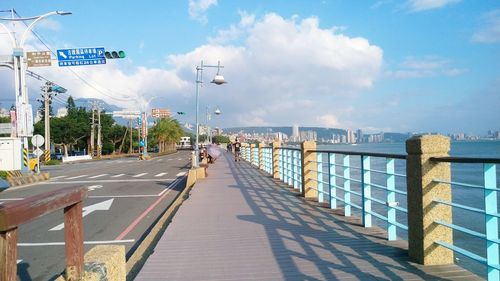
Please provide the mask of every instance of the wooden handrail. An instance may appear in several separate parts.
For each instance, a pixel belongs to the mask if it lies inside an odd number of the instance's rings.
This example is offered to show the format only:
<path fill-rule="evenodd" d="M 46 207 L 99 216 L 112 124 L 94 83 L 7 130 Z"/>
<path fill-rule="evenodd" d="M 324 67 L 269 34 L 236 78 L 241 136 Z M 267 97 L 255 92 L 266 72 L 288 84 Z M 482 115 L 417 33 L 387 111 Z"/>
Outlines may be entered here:
<path fill-rule="evenodd" d="M 87 187 L 76 187 L 74 188 L 65 188 L 50 192 L 44 193 L 27 198 L 20 201 L 10 202 L 0 206 L 0 280 L 16 280 L 17 270 L 17 230 L 20 225 L 60 209 L 64 209 L 66 268 L 66 280 L 79 280 L 83 273 L 83 226 L 82 213 L 83 201 L 87 196 Z"/>

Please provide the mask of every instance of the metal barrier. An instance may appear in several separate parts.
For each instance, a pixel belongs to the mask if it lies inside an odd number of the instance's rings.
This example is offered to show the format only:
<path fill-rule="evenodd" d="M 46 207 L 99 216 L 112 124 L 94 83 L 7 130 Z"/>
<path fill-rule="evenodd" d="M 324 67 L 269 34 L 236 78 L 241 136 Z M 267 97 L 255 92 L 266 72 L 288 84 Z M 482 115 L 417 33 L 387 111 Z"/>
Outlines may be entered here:
<path fill-rule="evenodd" d="M 83 200 L 87 195 L 87 187 L 79 187 L 77 188 L 65 188 L 55 191 L 45 193 L 27 198 L 21 201 L 6 203 L 0 206 L 0 255 L 3 257 L 0 263 L 0 280 L 16 280 L 17 270 L 17 239 L 18 227 L 23 224 L 57 210 L 64 209 L 64 225 L 66 264 L 66 280 L 80 280 L 83 274 L 84 253 L 83 240 L 83 233 L 82 212 Z"/>
<path fill-rule="evenodd" d="M 447 162 L 459 164 L 475 164 L 482 165 L 484 185 L 479 185 L 467 183 L 448 181 L 440 179 L 432 179 L 436 183 L 442 183 L 457 187 L 462 187 L 476 189 L 483 193 L 483 208 L 479 208 L 442 200 L 432 200 L 437 204 L 446 205 L 469 212 L 477 213 L 485 216 L 483 229 L 484 233 L 472 230 L 466 226 L 462 226 L 440 220 L 435 220 L 434 223 L 441 225 L 477 238 L 485 240 L 485 250 L 486 256 L 479 255 L 460 247 L 441 241 L 434 241 L 438 244 L 487 266 L 487 274 L 488 280 L 500 280 L 499 237 L 499 226 L 498 219 L 500 216 L 498 209 L 498 193 L 500 190 L 497 186 L 497 176 L 496 164 L 500 164 L 500 159 L 486 159 L 450 157 L 434 157 L 430 161 L 441 162 Z"/>
<path fill-rule="evenodd" d="M 343 208 L 344 216 L 352 216 L 354 212 L 360 215 L 364 227 L 372 227 L 374 218 L 385 225 L 388 240 L 395 240 L 402 235 L 397 229 L 409 234 L 413 231 L 422 232 L 424 237 L 418 238 L 422 241 L 409 241 L 409 254 L 412 259 L 423 264 L 445 264 L 453 262 L 453 255 L 441 258 L 442 250 L 429 255 L 430 250 L 438 247 L 458 253 L 487 266 L 487 280 L 500 280 L 499 235 L 498 193 L 496 164 L 500 164 L 500 159 L 441 157 L 430 157 L 435 151 L 434 145 L 441 145 L 446 154 L 449 149 L 449 140 L 441 136 L 419 136 L 408 141 L 418 149 L 410 154 L 394 154 L 359 152 L 315 149 L 315 145 L 308 144 L 308 148 L 282 147 L 278 145 L 256 147 L 252 155 L 258 155 L 250 158 L 248 150 L 245 160 L 263 161 L 263 165 L 253 164 L 301 192 L 304 197 L 311 199 L 310 194 L 314 194 L 314 199 L 318 202 L 326 204 L 332 209 Z M 425 201 L 429 193 L 429 188 L 442 189 L 441 185 L 471 188 L 483 192 L 484 209 L 478 208 L 444 200 L 438 196 L 432 198 L 432 206 L 425 202 L 413 203 L 417 201 Z M 434 166 L 433 162 L 472 163 L 483 165 L 484 186 L 447 180 L 449 170 Z M 454 240 L 439 239 L 440 231 L 433 231 L 437 226 L 452 229 L 485 240 L 485 257 L 452 244 Z M 443 205 L 485 215 L 484 233 L 451 223 L 451 209 L 445 214 L 436 209 L 434 205 Z M 445 178 L 433 178 L 431 184 L 427 183 L 428 169 L 438 170 Z M 421 209 L 409 214 L 409 202 Z M 431 225 L 421 224 L 432 217 Z M 407 188 L 411 183 L 412 189 L 411 194 Z M 409 223 L 421 220 L 416 224 L 412 224 L 409 228 Z M 308 185 L 311 181 L 315 183 L 312 188 Z M 406 171 L 411 171 L 411 177 L 406 175 Z M 315 193 L 308 193 L 311 188 Z M 412 237 L 421 235 L 413 233 Z M 258 149 L 263 149 L 260 155 Z"/>

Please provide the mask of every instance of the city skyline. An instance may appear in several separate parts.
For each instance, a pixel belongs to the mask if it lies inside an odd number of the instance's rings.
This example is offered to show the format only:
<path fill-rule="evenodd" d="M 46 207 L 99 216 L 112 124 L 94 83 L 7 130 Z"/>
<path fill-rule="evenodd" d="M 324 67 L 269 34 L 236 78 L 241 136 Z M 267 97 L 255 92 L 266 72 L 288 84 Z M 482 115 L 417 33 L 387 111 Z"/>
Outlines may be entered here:
<path fill-rule="evenodd" d="M 151 4 L 125 1 L 118 5 L 112 2 L 20 1 L 6 0 L 0 6 L 0 10 L 14 8 L 21 16 L 34 16 L 53 10 L 65 10 L 73 12 L 72 16 L 47 18 L 34 29 L 44 43 L 33 36 L 28 38 L 26 50 L 47 50 L 46 44 L 52 50 L 77 47 L 99 47 L 126 51 L 127 59 L 110 61 L 106 65 L 71 67 L 72 71 L 59 67 L 54 60 L 53 66 L 31 69 L 68 89 L 68 93 L 77 98 L 98 98 L 124 108 L 147 107 L 147 101 L 156 97 L 150 106 L 170 108 L 172 112 L 186 112 L 185 116 L 177 116 L 182 123 L 194 123 L 195 67 L 201 63 L 216 64 L 219 59 L 225 67 L 220 71 L 229 83 L 223 86 L 209 84 L 217 70 L 207 69 L 204 74 L 205 85 L 201 88 L 200 106 L 220 107 L 222 114 L 211 121 L 215 127 L 293 125 L 361 129 L 365 132 L 429 132 L 481 134 L 489 130 L 500 130 L 492 121 L 500 119 L 500 32 L 500 5 L 497 1 L 439 0 L 377 1 L 352 4 L 345 1 L 243 1 L 191 0 L 154 4 L 154 9 L 147 9 Z M 15 98 L 12 70 L 0 67 L 0 107 L 9 107 Z M 3 30 L 0 34 L 0 55 L 9 55 L 12 49 Z M 38 98 L 40 82 L 28 78 L 30 100 Z M 12 27 L 18 34 L 24 28 L 21 23 Z M 10 17 L 9 13 L 2 13 L 0 17 Z M 147 12 L 147 20 L 139 11 Z"/>

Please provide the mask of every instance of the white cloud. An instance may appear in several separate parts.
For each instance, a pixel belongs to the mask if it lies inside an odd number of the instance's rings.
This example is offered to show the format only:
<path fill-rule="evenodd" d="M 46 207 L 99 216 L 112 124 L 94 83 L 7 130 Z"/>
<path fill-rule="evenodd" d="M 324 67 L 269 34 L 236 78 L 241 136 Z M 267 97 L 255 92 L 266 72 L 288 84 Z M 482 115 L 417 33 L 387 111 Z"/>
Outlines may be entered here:
<path fill-rule="evenodd" d="M 483 25 L 482 25 L 481 29 L 474 33 L 472 37 L 473 41 L 483 43 L 500 43 L 500 9 L 497 9 L 486 14 L 482 17 L 483 21 Z"/>
<path fill-rule="evenodd" d="M 398 70 L 389 71 L 385 72 L 386 77 L 399 78 L 418 78 L 440 76 L 457 76 L 462 74 L 468 71 L 467 69 L 452 67 L 452 62 L 449 60 L 444 58 L 433 56 L 428 56 L 420 58 L 412 57 L 411 56 L 404 59 Z"/>
<path fill-rule="evenodd" d="M 206 14 L 206 11 L 212 6 L 216 6 L 217 4 L 217 0 L 189 0 L 189 8 L 188 10 L 190 18 L 198 21 L 203 24 L 206 24 L 208 21 Z"/>
<path fill-rule="evenodd" d="M 335 115 L 331 114 L 326 114 L 324 115 L 318 116 L 316 119 L 319 126 L 326 127 L 331 127 L 331 128 L 339 126 L 338 119 Z"/>
<path fill-rule="evenodd" d="M 412 11 L 416 11 L 417 12 L 427 10 L 442 8 L 448 5 L 454 4 L 459 2 L 462 0 L 409 0 L 407 3 Z"/>

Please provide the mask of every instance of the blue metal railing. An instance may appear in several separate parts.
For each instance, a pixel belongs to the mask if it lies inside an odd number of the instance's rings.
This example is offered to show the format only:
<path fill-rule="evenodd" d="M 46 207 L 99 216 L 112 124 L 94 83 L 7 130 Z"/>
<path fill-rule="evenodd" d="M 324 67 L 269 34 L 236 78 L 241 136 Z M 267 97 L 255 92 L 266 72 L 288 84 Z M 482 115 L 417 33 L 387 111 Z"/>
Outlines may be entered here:
<path fill-rule="evenodd" d="M 463 182 L 447 181 L 440 179 L 434 179 L 432 182 L 448 184 L 452 187 L 459 188 L 457 187 L 477 189 L 483 191 L 483 208 L 478 208 L 449 201 L 434 199 L 434 203 L 447 205 L 462 211 L 476 213 L 484 216 L 484 224 L 481 232 L 470 229 L 470 227 L 462 226 L 452 223 L 448 223 L 441 220 L 433 221 L 436 223 L 473 237 L 479 238 L 484 240 L 485 244 L 484 254 L 480 254 L 464 248 L 441 241 L 434 242 L 453 251 L 461 254 L 486 266 L 488 280 L 500 280 L 500 260 L 499 251 L 500 247 L 498 218 L 500 217 L 498 209 L 498 197 L 500 189 L 497 186 L 497 172 L 496 165 L 500 163 L 500 159 L 485 159 L 469 158 L 447 157 L 431 158 L 432 161 L 441 162 L 449 162 L 457 164 L 477 164 L 482 165 L 483 181 L 483 185 L 472 184 Z"/>
<path fill-rule="evenodd" d="M 300 149 L 293 147 L 279 147 L 278 150 L 279 155 L 278 159 L 279 159 L 278 163 L 280 179 L 287 184 L 291 186 L 301 192 L 302 192 L 302 165 Z"/>

